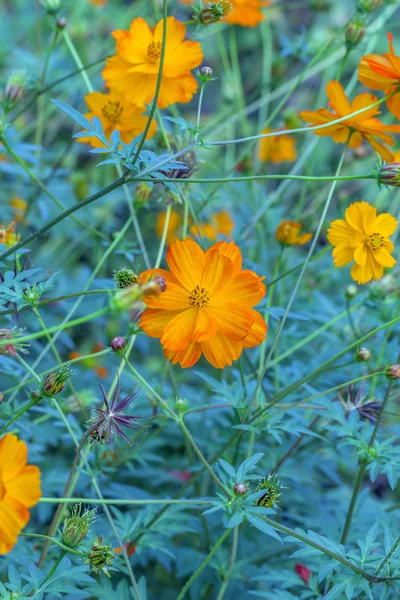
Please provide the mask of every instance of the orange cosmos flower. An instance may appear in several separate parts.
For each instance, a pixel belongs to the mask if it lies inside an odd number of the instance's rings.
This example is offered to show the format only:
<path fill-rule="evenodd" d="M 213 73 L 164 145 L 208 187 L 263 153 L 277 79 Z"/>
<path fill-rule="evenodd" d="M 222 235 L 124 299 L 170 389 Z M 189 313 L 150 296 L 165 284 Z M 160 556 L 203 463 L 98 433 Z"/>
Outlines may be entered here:
<path fill-rule="evenodd" d="M 389 53 L 384 53 L 384 55 L 372 54 L 362 57 L 359 66 L 358 77 L 361 82 L 367 87 L 374 90 L 384 90 L 386 95 L 395 90 L 400 84 L 400 57 L 395 54 L 393 44 L 392 34 L 388 33 L 389 45 Z M 390 111 L 398 118 L 400 118 L 400 96 L 397 94 L 386 101 Z"/>
<path fill-rule="evenodd" d="M 4 225 L 0 225 L 0 243 L 5 245 L 10 248 L 19 242 L 20 235 L 16 233 L 15 227 L 15 223 L 13 220 L 6 228 Z"/>
<path fill-rule="evenodd" d="M 336 143 L 346 143 L 349 138 L 350 131 L 352 133 L 349 143 L 349 148 L 356 148 L 360 146 L 364 138 L 386 162 L 393 162 L 393 154 L 379 141 L 394 146 L 394 138 L 385 132 L 400 133 L 400 125 L 387 126 L 374 117 L 380 113 L 378 107 L 374 107 L 344 121 L 313 132 L 319 136 L 331 136 Z M 378 100 L 376 96 L 368 93 L 360 94 L 350 103 L 339 81 L 330 81 L 327 85 L 326 90 L 329 100 L 329 104 L 334 113 L 322 107 L 316 111 L 303 111 L 299 114 L 305 121 L 315 125 L 325 124 L 350 114 L 370 105 Z"/>
<path fill-rule="evenodd" d="M 125 100 L 123 95 L 117 92 L 112 92 L 105 94 L 98 92 L 93 92 L 85 95 L 85 101 L 91 112 L 85 115 L 89 120 L 95 116 L 99 118 L 102 123 L 103 129 L 106 136 L 108 139 L 114 130 L 119 130 L 122 141 L 128 144 L 138 135 L 144 131 L 148 118 L 147 116 L 143 114 L 143 109 L 133 105 Z M 89 143 L 94 147 L 105 147 L 97 137 L 84 137 L 77 140 L 83 143 Z M 157 125 L 153 118 L 147 138 L 151 138 L 157 130 Z"/>
<path fill-rule="evenodd" d="M 295 137 L 288 135 L 282 135 L 266 138 L 261 138 L 259 145 L 258 155 L 260 162 L 271 162 L 274 164 L 278 164 L 282 162 L 288 162 L 296 160 L 297 156 Z M 271 128 L 267 128 L 262 131 L 262 134 L 267 134 L 271 132 Z"/>
<path fill-rule="evenodd" d="M 185 368 L 194 365 L 202 355 L 216 368 L 223 368 L 239 358 L 244 348 L 254 347 L 262 343 L 266 336 L 267 326 L 261 315 L 252 307 L 260 302 L 265 295 L 266 289 L 261 277 L 249 270 L 242 270 L 242 258 L 240 250 L 233 242 L 218 242 L 205 252 L 195 241 L 187 240 L 174 242 L 167 251 L 166 260 L 170 271 L 155 269 L 145 272 L 140 276 L 143 281 L 156 274 L 162 276 L 166 282 L 166 290 L 156 299 L 143 298 L 147 308 L 141 316 L 140 327 L 151 337 L 159 338 L 167 358 Z"/>
<path fill-rule="evenodd" d="M 299 222 L 295 222 L 290 220 L 283 220 L 279 225 L 276 230 L 276 238 L 281 244 L 286 245 L 303 245 L 312 239 L 313 235 L 312 233 L 304 233 L 300 234 L 300 231 L 303 225 Z"/>
<path fill-rule="evenodd" d="M 232 10 L 224 19 L 227 23 L 239 25 L 245 27 L 255 27 L 264 19 L 264 15 L 261 9 L 270 5 L 270 0 L 230 0 L 232 5 Z"/>
<path fill-rule="evenodd" d="M 372 279 L 382 279 L 384 267 L 393 267 L 396 262 L 391 255 L 395 247 L 389 238 L 396 230 L 398 223 L 396 219 L 388 213 L 384 213 L 377 216 L 376 208 L 365 202 L 357 202 L 350 205 L 345 212 L 345 220 L 341 219 L 332 222 L 327 237 L 329 242 L 335 247 L 332 254 L 335 266 L 340 267 L 355 261 L 351 269 L 351 277 L 360 284 L 366 283 Z"/>
<path fill-rule="evenodd" d="M 135 18 L 131 24 L 129 31 L 119 30 L 113 32 L 113 36 L 117 41 L 116 46 L 117 54 L 107 60 L 103 75 L 107 85 L 110 89 L 124 93 L 128 102 L 141 106 L 148 104 L 154 97 L 160 61 L 162 42 L 163 19 L 152 30 L 143 18 Z M 201 63 L 203 56 L 201 46 L 199 42 L 184 40 L 186 32 L 185 25 L 172 17 L 168 17 L 167 22 L 166 47 L 160 93 L 157 104 L 161 109 L 178 102 L 183 103 L 189 102 L 198 89 L 198 83 L 190 71 Z"/>
<path fill-rule="evenodd" d="M 26 526 L 30 518 L 29 508 L 37 504 L 41 496 L 40 481 L 40 471 L 37 466 L 27 465 L 28 453 L 27 446 L 24 441 L 18 439 L 16 435 L 9 433 L 0 438 L 0 554 L 6 554 L 12 550 L 22 529 Z"/>
<path fill-rule="evenodd" d="M 211 241 L 217 241 L 219 234 L 231 240 L 234 226 L 234 222 L 228 211 L 223 210 L 218 212 L 211 216 L 210 222 L 203 222 L 196 224 L 192 224 L 189 231 L 193 237 L 202 237 Z M 178 213 L 172 210 L 170 216 L 166 240 L 167 244 L 169 245 L 180 237 L 179 233 L 182 225 L 182 218 Z M 163 233 L 166 216 L 166 212 L 157 214 L 156 225 L 156 231 L 159 238 L 161 238 Z M 189 219 L 189 224 L 192 223 L 192 219 Z"/>

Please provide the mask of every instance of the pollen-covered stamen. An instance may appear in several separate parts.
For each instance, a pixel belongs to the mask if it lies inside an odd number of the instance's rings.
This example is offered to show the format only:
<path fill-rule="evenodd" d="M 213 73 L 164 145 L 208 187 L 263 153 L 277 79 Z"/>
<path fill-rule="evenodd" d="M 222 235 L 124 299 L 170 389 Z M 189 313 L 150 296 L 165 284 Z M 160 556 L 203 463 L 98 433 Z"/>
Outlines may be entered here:
<path fill-rule="evenodd" d="M 209 294 L 207 289 L 198 285 L 192 290 L 189 296 L 189 304 L 195 308 L 199 310 L 204 308 L 208 304 L 210 299 Z"/>
<path fill-rule="evenodd" d="M 161 46 L 162 48 L 161 42 L 157 41 L 159 42 L 152 41 L 148 46 L 147 51 L 147 56 L 150 62 L 155 62 L 160 58 L 161 54 Z"/>
<path fill-rule="evenodd" d="M 120 117 L 122 115 L 123 109 L 120 102 L 118 101 L 109 101 L 102 109 L 102 113 L 104 117 L 114 122 L 116 122 Z"/>
<path fill-rule="evenodd" d="M 372 233 L 374 234 L 369 235 L 367 239 L 367 243 L 368 245 L 374 252 L 379 250 L 383 245 L 384 241 L 384 239 L 382 235 L 377 233 Z"/>

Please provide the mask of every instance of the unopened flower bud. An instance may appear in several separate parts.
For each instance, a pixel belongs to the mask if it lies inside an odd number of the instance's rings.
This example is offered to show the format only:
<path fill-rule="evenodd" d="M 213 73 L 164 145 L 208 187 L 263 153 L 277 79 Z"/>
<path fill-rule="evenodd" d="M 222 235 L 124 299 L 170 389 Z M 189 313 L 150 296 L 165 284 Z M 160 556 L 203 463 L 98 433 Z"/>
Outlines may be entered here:
<path fill-rule="evenodd" d="M 388 163 L 381 167 L 377 175 L 378 185 L 395 186 L 397 187 L 400 186 L 400 163 Z"/>
<path fill-rule="evenodd" d="M 82 511 L 82 504 L 73 505 L 70 516 L 65 519 L 61 538 L 63 543 L 70 548 L 76 548 L 86 536 L 93 521 L 96 515 L 97 510 L 95 509 Z"/>
<path fill-rule="evenodd" d="M 68 23 L 66 19 L 67 18 L 61 17 L 57 19 L 56 25 L 59 30 L 62 30 L 66 28 Z"/>
<path fill-rule="evenodd" d="M 110 544 L 103 544 L 103 536 L 99 537 L 101 538 L 95 537 L 95 543 L 91 550 L 88 554 L 87 560 L 84 562 L 89 564 L 91 568 L 96 572 L 105 574 L 109 577 L 109 573 L 107 567 L 112 565 L 114 557 L 114 547 Z"/>
<path fill-rule="evenodd" d="M 144 291 L 143 286 L 136 283 L 134 284 L 119 290 L 115 293 L 110 302 L 110 306 L 112 310 L 119 311 L 123 311 L 131 309 L 136 305 L 137 301 L 142 299 L 144 295 Z"/>
<path fill-rule="evenodd" d="M 43 383 L 42 390 L 43 395 L 50 397 L 57 395 L 64 389 L 67 380 L 73 375 L 74 371 L 70 369 L 70 365 L 66 365 L 57 372 L 52 373 L 46 376 Z"/>
<path fill-rule="evenodd" d="M 248 486 L 244 483 L 236 483 L 234 486 L 234 493 L 239 496 L 242 496 L 246 494 L 248 490 Z"/>
<path fill-rule="evenodd" d="M 126 345 L 126 341 L 124 337 L 120 336 L 115 336 L 111 341 L 110 345 L 113 351 L 117 353 L 117 354 L 122 352 L 125 349 Z"/>
<path fill-rule="evenodd" d="M 7 108 L 10 110 L 18 103 L 22 96 L 27 82 L 26 75 L 25 71 L 16 71 L 9 76 L 4 91 L 4 102 Z"/>
<path fill-rule="evenodd" d="M 176 408 L 181 411 L 186 409 L 187 407 L 187 400 L 186 400 L 182 398 L 176 398 L 175 403 Z"/>
<path fill-rule="evenodd" d="M 255 501 L 256 505 L 265 507 L 270 508 L 274 506 L 278 501 L 281 495 L 282 487 L 279 480 L 277 476 L 270 474 L 268 477 L 260 481 L 255 491 L 258 492 L 264 489 L 265 493 Z"/>
<path fill-rule="evenodd" d="M 355 357 L 357 362 L 366 362 L 370 360 L 372 355 L 371 351 L 366 348 L 362 347 L 356 352 Z"/>
<path fill-rule="evenodd" d="M 400 379 L 400 365 L 395 363 L 393 363 L 386 367 L 385 372 L 386 377 L 391 380 L 395 380 Z"/>
<path fill-rule="evenodd" d="M 195 9 L 195 13 L 193 16 L 193 18 L 203 25 L 208 25 L 222 20 L 232 12 L 232 3 L 228 0 L 221 0 L 216 2 L 211 2 L 198 9 Z"/>
<path fill-rule="evenodd" d="M 384 0 L 360 0 L 359 9 L 359 10 L 367 12 L 371 12 L 376 9 L 382 6 L 384 2 Z"/>
<path fill-rule="evenodd" d="M 203 66 L 197 73 L 199 78 L 204 82 L 212 81 L 214 79 L 213 72 L 211 68 L 207 66 Z"/>
<path fill-rule="evenodd" d="M 345 31 L 345 40 L 348 47 L 353 47 L 359 44 L 365 35 L 366 31 L 364 24 L 359 19 L 355 19 L 350 21 Z"/>
<path fill-rule="evenodd" d="M 132 285 L 136 283 L 138 279 L 138 275 L 132 270 L 127 268 L 122 268 L 117 271 L 114 271 L 113 274 L 114 281 L 115 281 L 118 288 L 125 288 Z"/>
<path fill-rule="evenodd" d="M 164 277 L 157 275 L 154 280 L 155 282 L 159 287 L 162 293 L 163 292 L 166 290 L 167 286 L 167 285 L 166 281 Z"/>
<path fill-rule="evenodd" d="M 150 198 L 152 191 L 152 189 L 148 184 L 144 183 L 139 183 L 136 188 L 134 198 L 135 202 L 135 206 L 136 205 L 140 207 L 146 205 Z"/>
<path fill-rule="evenodd" d="M 55 14 L 60 9 L 61 1 L 59 0 L 39 0 L 39 2 L 44 9 L 50 14 Z"/>
<path fill-rule="evenodd" d="M 358 293 L 358 289 L 356 285 L 352 284 L 350 284 L 347 288 L 345 294 L 346 298 L 350 299 L 354 298 L 357 294 Z"/>

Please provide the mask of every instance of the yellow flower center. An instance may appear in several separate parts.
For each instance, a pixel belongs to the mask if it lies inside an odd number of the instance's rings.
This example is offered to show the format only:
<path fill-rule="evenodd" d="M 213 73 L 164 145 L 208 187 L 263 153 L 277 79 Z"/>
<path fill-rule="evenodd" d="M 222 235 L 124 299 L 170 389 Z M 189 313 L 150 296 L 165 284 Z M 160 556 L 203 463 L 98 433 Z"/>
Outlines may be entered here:
<path fill-rule="evenodd" d="M 152 41 L 148 46 L 147 52 L 147 56 L 150 62 L 155 62 L 160 58 L 161 54 L 161 42 L 156 42 Z"/>
<path fill-rule="evenodd" d="M 366 241 L 368 245 L 374 252 L 378 250 L 382 247 L 384 240 L 383 236 L 377 233 L 373 233 L 367 237 Z"/>
<path fill-rule="evenodd" d="M 120 117 L 123 111 L 123 107 L 122 107 L 120 102 L 118 101 L 109 101 L 102 109 L 102 113 L 104 117 L 114 122 L 118 122 L 117 121 Z"/>
<path fill-rule="evenodd" d="M 197 285 L 192 291 L 189 296 L 189 304 L 195 308 L 199 310 L 204 308 L 208 304 L 210 299 L 209 294 L 206 288 Z"/>

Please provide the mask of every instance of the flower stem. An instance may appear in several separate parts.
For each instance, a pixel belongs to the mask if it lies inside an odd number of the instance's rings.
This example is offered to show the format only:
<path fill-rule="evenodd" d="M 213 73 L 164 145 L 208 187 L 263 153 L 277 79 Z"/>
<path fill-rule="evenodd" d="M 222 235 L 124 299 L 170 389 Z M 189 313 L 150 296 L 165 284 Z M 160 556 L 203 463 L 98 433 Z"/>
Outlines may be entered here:
<path fill-rule="evenodd" d="M 182 600 L 191 586 L 207 565 L 210 561 L 218 549 L 224 541 L 228 536 L 232 529 L 227 529 L 219 539 L 213 547 L 208 555 L 200 566 L 195 572 L 182 589 L 180 593 L 177 598 L 177 600 Z"/>
<path fill-rule="evenodd" d="M 94 89 L 88 76 L 85 68 L 82 62 L 73 42 L 71 39 L 67 29 L 63 29 L 62 34 L 65 42 L 70 52 L 86 86 L 89 93 L 93 93 Z"/>
<path fill-rule="evenodd" d="M 45 579 L 41 585 L 42 586 L 51 578 L 56 571 L 63 558 L 64 558 L 67 553 L 68 552 L 64 549 L 63 549 L 54 564 L 52 568 Z"/>
<path fill-rule="evenodd" d="M 167 236 L 171 213 L 172 208 L 171 204 L 167 206 L 165 217 L 165 221 L 161 239 L 159 248 L 154 268 L 158 268 L 160 265 L 162 258 Z"/>
<path fill-rule="evenodd" d="M 204 80 L 203 82 L 202 80 L 201 84 L 199 97 L 197 113 L 196 128 L 196 132 L 194 136 L 194 142 L 197 142 L 199 135 L 200 131 L 200 127 L 201 111 L 203 99 L 205 84 Z"/>
<path fill-rule="evenodd" d="M 32 400 L 18 411 L 0 430 L 0 436 L 2 436 L 16 420 L 29 410 L 34 406 L 40 402 L 43 398 L 41 395 L 39 398 L 36 398 Z"/>

